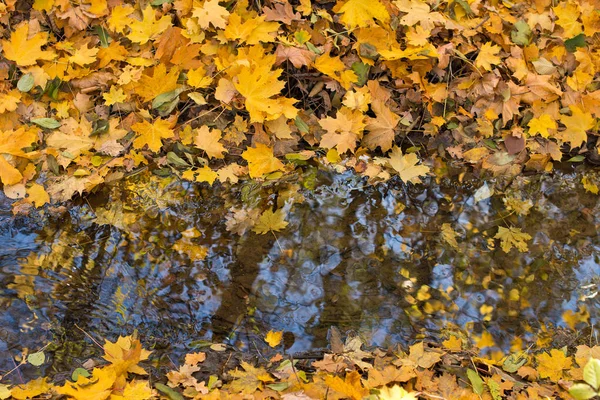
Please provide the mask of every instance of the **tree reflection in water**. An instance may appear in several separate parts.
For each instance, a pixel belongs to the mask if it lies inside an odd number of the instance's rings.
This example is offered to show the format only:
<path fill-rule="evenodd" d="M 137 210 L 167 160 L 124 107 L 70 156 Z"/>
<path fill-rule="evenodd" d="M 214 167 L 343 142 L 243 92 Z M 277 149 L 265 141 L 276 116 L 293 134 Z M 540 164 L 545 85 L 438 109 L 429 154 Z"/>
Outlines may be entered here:
<path fill-rule="evenodd" d="M 0 307 L 0 350 L 16 355 L 23 347 L 36 348 L 52 340 L 54 350 L 51 368 L 62 370 L 70 368 L 73 357 L 84 359 L 94 350 L 81 344 L 85 331 L 97 337 L 111 338 L 138 330 L 144 342 L 178 355 L 196 340 L 227 341 L 246 349 L 252 342 L 259 343 L 268 329 L 288 331 L 295 338 L 289 351 L 299 351 L 326 346 L 329 326 L 355 331 L 369 344 L 380 345 L 409 341 L 422 336 L 439 338 L 451 323 L 474 338 L 489 331 L 499 348 L 508 349 L 514 336 L 530 342 L 543 326 L 565 325 L 564 313 L 595 324 L 598 316 L 596 293 L 600 268 L 598 226 L 600 210 L 596 196 L 583 192 L 577 173 L 516 178 L 505 190 L 498 186 L 493 197 L 476 202 L 473 194 L 485 183 L 476 180 L 462 184 L 449 180 L 407 187 L 399 183 L 373 187 L 348 174 L 331 176 L 321 172 L 315 190 L 301 189 L 301 184 L 245 184 L 234 191 L 214 189 L 140 176 L 79 204 L 42 216 L 12 219 L 4 209 L 0 255 Z M 293 200 L 286 230 L 260 235 L 248 231 L 241 236 L 226 229 L 231 209 L 276 209 Z M 504 252 L 493 237 L 501 226 L 517 226 L 532 236 L 527 253 Z M 521 216 L 507 208 L 506 199 L 532 200 L 529 214 Z M 459 234 L 457 249 L 442 238 L 439 227 L 446 222 Z M 0 363 L 2 370 L 12 367 L 6 359 Z M 185 239 L 194 228 L 200 233 Z"/>

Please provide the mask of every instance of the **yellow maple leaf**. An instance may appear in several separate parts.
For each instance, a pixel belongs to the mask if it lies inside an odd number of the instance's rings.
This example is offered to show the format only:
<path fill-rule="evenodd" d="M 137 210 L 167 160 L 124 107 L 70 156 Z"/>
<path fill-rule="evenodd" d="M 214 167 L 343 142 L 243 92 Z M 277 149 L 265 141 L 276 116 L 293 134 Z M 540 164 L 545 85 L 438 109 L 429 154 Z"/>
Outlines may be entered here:
<path fill-rule="evenodd" d="M 23 23 L 16 28 L 11 34 L 10 40 L 2 40 L 3 52 L 6 59 L 16 62 L 20 66 L 27 66 L 36 64 L 37 60 L 51 60 L 57 56 L 53 51 L 41 50 L 41 47 L 47 43 L 48 39 L 48 34 L 44 32 L 39 32 L 28 39 L 29 24 Z"/>
<path fill-rule="evenodd" d="M 123 89 L 113 85 L 110 89 L 108 93 L 103 93 L 103 97 L 106 105 L 113 105 L 117 103 L 121 103 L 125 101 L 127 97 L 124 92 Z"/>
<path fill-rule="evenodd" d="M 577 2 L 571 1 L 562 2 L 552 9 L 558 18 L 556 24 L 563 28 L 563 38 L 570 39 L 578 35 L 583 32 L 582 25 L 578 20 L 581 13 Z"/>
<path fill-rule="evenodd" d="M 134 336 L 128 336 L 124 337 L 119 337 L 115 343 L 106 340 L 103 348 L 105 352 L 103 358 L 112 363 L 117 377 L 124 375 L 128 372 L 135 373 L 141 375 L 147 375 L 147 372 L 137 364 L 147 359 L 151 352 L 143 349 L 141 342 Z"/>
<path fill-rule="evenodd" d="M 538 364 L 537 369 L 541 378 L 549 378 L 551 381 L 556 382 L 563 378 L 563 370 L 569 370 L 572 366 L 572 361 L 571 357 L 567 357 L 564 352 L 556 349 L 552 349 L 549 354 L 545 352 L 536 356 L 536 360 Z"/>
<path fill-rule="evenodd" d="M 401 180 L 405 182 L 420 183 L 421 181 L 419 177 L 424 176 L 429 172 L 429 167 L 424 165 L 418 165 L 419 160 L 416 154 L 412 153 L 404 155 L 399 147 L 394 147 L 388 160 L 389 165 L 397 172 L 401 179 Z"/>
<path fill-rule="evenodd" d="M 405 390 L 405 389 L 398 385 L 394 385 L 394 386 L 390 388 L 387 387 L 381 388 L 379 398 L 382 400 L 417 400 L 419 395 L 415 392 L 409 392 Z"/>
<path fill-rule="evenodd" d="M 282 115 L 289 119 L 295 118 L 298 111 L 293 105 L 296 101 L 295 99 L 285 98 L 271 98 L 279 93 L 286 83 L 278 79 L 282 72 L 281 68 L 271 72 L 271 66 L 265 62 L 261 63 L 252 67 L 243 67 L 237 75 L 237 81 L 233 83 L 237 90 L 245 99 L 245 106 L 249 113 L 251 122 L 262 122 L 266 120 L 274 120 L 278 118 Z"/>
<path fill-rule="evenodd" d="M 11 112 L 17 109 L 18 105 L 21 101 L 21 93 L 17 90 L 13 90 L 4 93 L 0 93 L 0 114 L 7 111 Z"/>
<path fill-rule="evenodd" d="M 346 374 L 344 381 L 340 377 L 329 375 L 325 376 L 325 383 L 332 389 L 354 400 L 360 400 L 369 394 L 369 390 L 362 385 L 360 375 L 356 370 Z"/>
<path fill-rule="evenodd" d="M 236 370 L 229 373 L 235 379 L 229 384 L 229 388 L 236 393 L 252 394 L 263 387 L 263 383 L 271 382 L 274 380 L 264 368 L 256 368 L 243 360 L 240 365 L 244 370 Z"/>
<path fill-rule="evenodd" d="M 41 395 L 50 391 L 53 386 L 47 382 L 47 378 L 41 377 L 30 381 L 25 384 L 16 386 L 11 389 L 11 393 L 13 398 L 18 400 L 22 400 L 35 398 Z"/>
<path fill-rule="evenodd" d="M 266 174 L 276 171 L 283 171 L 285 166 L 281 161 L 274 156 L 272 148 L 262 144 L 257 143 L 255 148 L 248 147 L 241 155 L 248 163 L 250 178 L 259 178 Z"/>
<path fill-rule="evenodd" d="M 76 49 L 73 55 L 69 57 L 69 61 L 80 66 L 84 66 L 92 63 L 96 61 L 96 57 L 100 49 L 94 47 L 90 48 L 86 46 L 81 46 Z"/>
<path fill-rule="evenodd" d="M 373 150 L 379 146 L 384 153 L 391 149 L 395 135 L 395 128 L 400 121 L 400 117 L 389 109 L 382 100 L 375 100 L 371 106 L 376 115 L 376 118 L 369 118 L 365 130 L 370 132 L 364 136 L 363 142 L 369 149 Z"/>
<path fill-rule="evenodd" d="M 533 118 L 529 121 L 528 125 L 529 129 L 529 134 L 532 136 L 539 133 L 542 137 L 547 138 L 550 134 L 549 129 L 553 130 L 557 129 L 557 124 L 555 120 L 551 116 L 547 114 L 543 114 L 538 118 Z"/>
<path fill-rule="evenodd" d="M 26 198 L 27 202 L 34 205 L 34 206 L 39 208 L 45 204 L 50 202 L 49 194 L 45 191 L 44 187 L 34 182 L 30 187 L 26 189 L 28 197 Z"/>
<path fill-rule="evenodd" d="M 195 172 L 197 172 L 196 181 L 199 182 L 208 182 L 211 186 L 218 177 L 218 174 L 209 167 L 205 165 L 201 168 L 200 168 Z"/>
<path fill-rule="evenodd" d="M 155 398 L 152 388 L 150 386 L 148 381 L 142 380 L 134 380 L 127 383 L 123 391 L 123 398 L 127 400 L 145 400 Z"/>
<path fill-rule="evenodd" d="M 348 70 L 339 57 L 332 57 L 327 53 L 318 57 L 315 61 L 315 68 L 319 71 L 336 80 L 346 89 L 348 89 L 352 83 L 358 82 L 358 78 L 354 71 Z"/>
<path fill-rule="evenodd" d="M 572 115 L 570 116 L 561 116 L 560 121 L 565 125 L 566 129 L 562 131 L 557 132 L 554 137 L 555 137 L 563 142 L 568 143 L 573 147 L 578 147 L 587 141 L 587 131 L 593 128 L 595 124 L 595 119 L 590 112 L 584 112 L 579 106 L 571 105 L 570 108 Z"/>
<path fill-rule="evenodd" d="M 525 252 L 529 249 L 526 241 L 531 239 L 530 235 L 522 232 L 520 228 L 510 227 L 511 228 L 499 227 L 497 234 L 493 237 L 501 240 L 501 247 L 503 251 L 507 253 L 514 247 L 521 252 Z"/>
<path fill-rule="evenodd" d="M 131 5 L 126 4 L 124 5 L 118 5 L 112 9 L 110 15 L 107 20 L 109 29 L 115 32 L 119 33 L 123 33 L 129 26 L 133 20 L 133 19 L 129 17 L 135 10 Z"/>
<path fill-rule="evenodd" d="M 64 386 L 54 388 L 60 394 L 66 395 L 76 400 L 104 400 L 111 396 L 112 388 L 115 383 L 117 376 L 114 366 L 106 366 L 108 367 L 94 369 L 90 378 L 87 378 L 80 375 L 76 382 L 65 382 Z"/>
<path fill-rule="evenodd" d="M 479 53 L 475 61 L 475 66 L 482 68 L 487 71 L 491 71 L 491 66 L 496 65 L 501 63 L 501 59 L 496 55 L 500 52 L 501 48 L 497 45 L 493 45 L 489 42 L 486 42 L 480 49 Z"/>
<path fill-rule="evenodd" d="M 21 149 L 28 147 L 37 140 L 37 134 L 35 130 L 31 129 L 27 130 L 22 127 L 14 131 L 12 130 L 0 131 L 0 181 L 6 185 L 12 185 L 21 181 L 23 177 L 20 171 L 11 164 L 15 162 L 10 156 L 25 157 L 29 156 Z"/>
<path fill-rule="evenodd" d="M 136 149 L 140 149 L 147 145 L 150 150 L 156 153 L 161 149 L 162 143 L 161 139 L 173 138 L 174 134 L 169 121 L 159 118 L 152 122 L 145 121 L 132 125 L 131 129 L 139 135 L 133 140 L 133 147 Z"/>
<path fill-rule="evenodd" d="M 152 76 L 145 74 L 142 76 L 135 88 L 136 93 L 143 98 L 144 102 L 148 102 L 152 100 L 157 96 L 163 93 L 169 92 L 176 89 L 179 72 L 178 68 L 171 68 L 168 74 L 165 65 L 161 63 L 154 68 L 152 72 Z"/>
<path fill-rule="evenodd" d="M 206 71 L 204 67 L 200 67 L 195 69 L 189 70 L 187 74 L 187 83 L 195 88 L 205 88 L 209 86 L 212 81 L 212 77 L 206 75 Z"/>
<path fill-rule="evenodd" d="M 269 345 L 270 347 L 274 348 L 280 344 L 282 340 L 283 336 L 283 331 L 274 331 L 270 330 L 267 334 L 265 338 L 265 340 Z"/>
<path fill-rule="evenodd" d="M 219 0 L 210 0 L 205 2 L 201 7 L 195 7 L 192 16 L 197 19 L 199 25 L 203 29 L 207 29 L 211 23 L 216 28 L 225 29 L 227 24 L 227 20 L 230 14 L 227 9 L 219 5 Z"/>
<path fill-rule="evenodd" d="M 319 120 L 319 124 L 328 132 L 321 137 L 320 146 L 328 149 L 337 148 L 339 153 L 344 153 L 348 151 L 354 152 L 357 142 L 360 138 L 365 127 L 364 118 L 364 114 L 357 110 L 351 110 L 343 106 L 337 111 L 336 118 L 329 117 Z"/>
<path fill-rule="evenodd" d="M 279 28 L 279 24 L 276 22 L 265 22 L 265 16 L 261 16 L 249 19 L 242 23 L 242 18 L 239 14 L 235 13 L 229 16 L 228 24 L 224 32 L 224 36 L 229 40 L 238 40 L 243 43 L 251 45 L 257 44 L 261 42 L 269 43 L 275 40 L 276 33 Z"/>
<path fill-rule="evenodd" d="M 279 231 L 287 227 L 288 223 L 285 219 L 286 214 L 284 209 L 280 209 L 274 212 L 269 209 L 262 213 L 253 229 L 254 232 L 260 234 L 265 234 L 269 232 Z"/>
<path fill-rule="evenodd" d="M 167 15 L 163 15 L 160 19 L 156 20 L 156 13 L 153 7 L 149 5 L 142 11 L 142 21 L 134 20 L 129 23 L 130 33 L 126 36 L 133 42 L 143 44 L 158 37 L 162 33 L 171 26 L 171 18 Z"/>
<path fill-rule="evenodd" d="M 456 238 L 458 235 L 454 230 L 449 223 L 444 223 L 441 227 L 441 236 L 444 241 L 452 246 L 453 248 L 458 249 L 458 244 Z"/>
<path fill-rule="evenodd" d="M 340 20 L 349 30 L 358 27 L 366 27 L 373 24 L 374 19 L 378 20 L 384 23 L 388 23 L 391 17 L 383 4 L 377 0 L 349 0 L 344 2 L 339 1 L 334 8 L 334 12 L 342 14 Z"/>
<path fill-rule="evenodd" d="M 205 151 L 210 158 L 216 158 L 220 159 L 224 158 L 223 152 L 228 153 L 224 146 L 219 142 L 222 137 L 222 132 L 218 129 L 210 129 L 208 126 L 204 125 L 196 130 L 196 134 L 194 138 L 194 144 L 199 148 Z"/>

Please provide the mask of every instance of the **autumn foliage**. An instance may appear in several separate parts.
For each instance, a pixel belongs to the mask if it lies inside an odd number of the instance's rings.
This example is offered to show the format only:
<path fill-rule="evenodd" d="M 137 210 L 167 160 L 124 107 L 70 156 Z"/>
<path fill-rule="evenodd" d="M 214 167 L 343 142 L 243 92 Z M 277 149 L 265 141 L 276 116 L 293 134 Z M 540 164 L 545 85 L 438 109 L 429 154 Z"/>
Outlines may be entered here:
<path fill-rule="evenodd" d="M 276 179 L 308 161 L 331 165 L 339 170 L 352 169 L 375 184 L 398 174 L 402 181 L 415 183 L 435 170 L 442 171 L 444 162 L 475 166 L 494 174 L 514 175 L 524 170 L 549 171 L 565 152 L 594 160 L 599 157 L 594 131 L 600 111 L 600 94 L 597 76 L 598 56 L 599 3 L 595 0 L 551 2 L 547 0 L 517 3 L 493 1 L 428 2 L 417 0 L 375 0 L 231 2 L 184 0 L 154 0 L 150 2 L 35 0 L 31 9 L 25 1 L 9 0 L 0 6 L 0 20 L 4 28 L 0 64 L 0 176 L 6 196 L 16 200 L 16 212 L 70 199 L 146 167 L 196 182 L 236 182 L 243 177 Z"/>

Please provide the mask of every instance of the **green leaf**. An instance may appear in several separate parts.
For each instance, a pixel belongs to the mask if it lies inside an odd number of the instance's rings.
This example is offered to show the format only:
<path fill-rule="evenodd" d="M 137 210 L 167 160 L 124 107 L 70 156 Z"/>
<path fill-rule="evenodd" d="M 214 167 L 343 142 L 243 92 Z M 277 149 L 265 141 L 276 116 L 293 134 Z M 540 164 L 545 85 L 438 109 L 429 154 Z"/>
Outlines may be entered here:
<path fill-rule="evenodd" d="M 157 109 L 164 105 L 168 103 L 170 103 L 174 100 L 179 97 L 180 93 L 184 91 L 186 89 L 184 88 L 177 88 L 175 90 L 163 93 L 159 95 L 154 99 L 152 103 L 152 107 L 153 109 Z"/>
<path fill-rule="evenodd" d="M 308 133 L 309 131 L 309 126 L 298 116 L 296 116 L 295 121 L 294 121 L 297 128 L 303 133 Z"/>
<path fill-rule="evenodd" d="M 590 386 L 586 384 L 582 383 L 577 383 L 572 386 L 569 390 L 569 394 L 577 400 L 585 400 L 593 398 L 597 395 L 596 391 Z"/>
<path fill-rule="evenodd" d="M 90 133 L 90 137 L 99 136 L 103 134 L 108 132 L 109 128 L 109 121 L 105 119 L 99 119 L 92 122 L 92 132 Z"/>
<path fill-rule="evenodd" d="M 55 129 L 61 126 L 60 122 L 54 119 L 50 118 L 39 118 L 35 119 L 32 119 L 31 122 L 41 127 L 48 129 Z"/>
<path fill-rule="evenodd" d="M 167 155 L 167 159 L 169 163 L 178 166 L 184 167 L 188 167 L 189 165 L 186 161 L 173 152 L 168 152 Z"/>
<path fill-rule="evenodd" d="M 169 387 L 161 383 L 155 383 L 155 388 L 166 395 L 169 399 L 174 400 L 184 400 L 184 397 L 179 393 L 175 391 Z"/>
<path fill-rule="evenodd" d="M 34 84 L 34 78 L 32 73 L 27 73 L 22 76 L 17 83 L 17 87 L 19 91 L 24 92 L 28 92 L 33 88 Z"/>
<path fill-rule="evenodd" d="M 45 355 L 43 351 L 38 352 L 34 353 L 28 355 L 27 360 L 31 365 L 36 366 L 41 366 L 45 361 Z"/>
<path fill-rule="evenodd" d="M 502 396 L 500 394 L 500 387 L 498 383 L 494 380 L 488 377 L 487 381 L 487 385 L 489 389 L 491 395 L 494 400 L 502 400 Z"/>
<path fill-rule="evenodd" d="M 101 45 L 104 48 L 108 47 L 111 41 L 111 38 L 107 30 L 103 28 L 103 27 L 99 25 L 95 25 L 93 29 L 94 33 L 99 37 Z"/>
<path fill-rule="evenodd" d="M 586 46 L 585 35 L 582 33 L 570 39 L 567 40 L 566 39 L 564 43 L 566 48 L 569 52 L 575 52 L 578 47 L 584 47 Z"/>
<path fill-rule="evenodd" d="M 502 368 L 505 372 L 514 373 L 522 366 L 528 361 L 527 356 L 522 352 L 518 352 L 520 353 L 515 353 L 511 354 L 507 357 L 503 363 Z"/>
<path fill-rule="evenodd" d="M 306 42 L 305 44 L 308 49 L 312 52 L 318 55 L 321 55 L 323 52 L 316 47 L 310 42 Z"/>
<path fill-rule="evenodd" d="M 77 382 L 77 381 L 80 375 L 81 376 L 85 378 L 89 378 L 90 377 L 90 373 L 86 369 L 79 367 L 74 370 L 71 377 L 72 381 Z"/>
<path fill-rule="evenodd" d="M 467 375 L 473 387 L 473 391 L 478 395 L 480 395 L 484 393 L 485 389 L 484 382 L 477 372 L 471 369 L 467 369 Z"/>
<path fill-rule="evenodd" d="M 531 36 L 532 32 L 528 24 L 524 21 L 517 21 L 514 25 L 511 34 L 511 40 L 516 44 L 521 46 L 525 46 L 529 44 L 531 40 Z"/>
<path fill-rule="evenodd" d="M 583 377 L 585 382 L 591 386 L 597 391 L 600 389 L 600 360 L 591 358 L 585 366 L 583 372 Z"/>
<path fill-rule="evenodd" d="M 585 158 L 586 157 L 582 155 L 578 155 L 573 157 L 566 161 L 571 162 L 580 162 L 584 160 Z"/>
<path fill-rule="evenodd" d="M 357 84 L 360 88 L 361 87 L 367 82 L 370 68 L 370 66 L 361 62 L 354 62 L 351 67 L 353 71 L 354 71 L 358 78 Z"/>
<path fill-rule="evenodd" d="M 289 383 L 287 382 L 277 382 L 279 383 L 270 384 L 266 385 L 266 386 L 275 391 L 280 392 L 288 388 L 289 387 Z"/>

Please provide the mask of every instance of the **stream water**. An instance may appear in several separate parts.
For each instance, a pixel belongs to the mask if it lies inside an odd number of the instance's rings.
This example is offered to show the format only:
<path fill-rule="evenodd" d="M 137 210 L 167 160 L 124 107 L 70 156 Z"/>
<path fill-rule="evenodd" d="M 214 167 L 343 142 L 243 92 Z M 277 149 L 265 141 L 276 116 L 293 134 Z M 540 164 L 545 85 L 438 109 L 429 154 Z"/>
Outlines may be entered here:
<path fill-rule="evenodd" d="M 70 371 L 79 363 L 100 352 L 86 337 L 114 339 L 137 330 L 145 346 L 160 354 L 181 355 L 203 341 L 227 343 L 252 352 L 265 344 L 263 338 L 268 330 L 283 330 L 288 353 L 326 347 L 328 329 L 333 325 L 343 332 L 354 331 L 368 344 L 381 346 L 425 337 L 439 339 L 452 326 L 475 339 L 489 332 L 493 340 L 488 349 L 508 350 L 513 345 L 526 345 L 553 327 L 567 327 L 569 316 L 582 335 L 591 335 L 599 314 L 597 291 L 600 280 L 599 196 L 584 192 L 581 180 L 583 171 L 572 170 L 517 178 L 508 183 L 464 177 L 462 184 L 456 178 L 430 179 L 422 185 L 406 186 L 397 181 L 373 187 L 349 173 L 337 175 L 311 169 L 295 183 L 264 184 L 250 183 L 226 190 L 139 175 L 70 206 L 23 217 L 13 217 L 7 200 L 0 203 L 0 373 L 13 368 L 13 359 L 26 347 L 34 350 L 48 344 L 49 362 L 40 370 L 22 372 L 36 375 Z M 259 235 L 246 228 L 248 216 L 281 207 L 288 209 L 286 229 Z M 499 227 L 518 227 L 531 236 L 527 252 L 504 252 L 495 236 Z M 444 239 L 440 231 L 446 223 L 457 233 L 456 246 Z"/>

